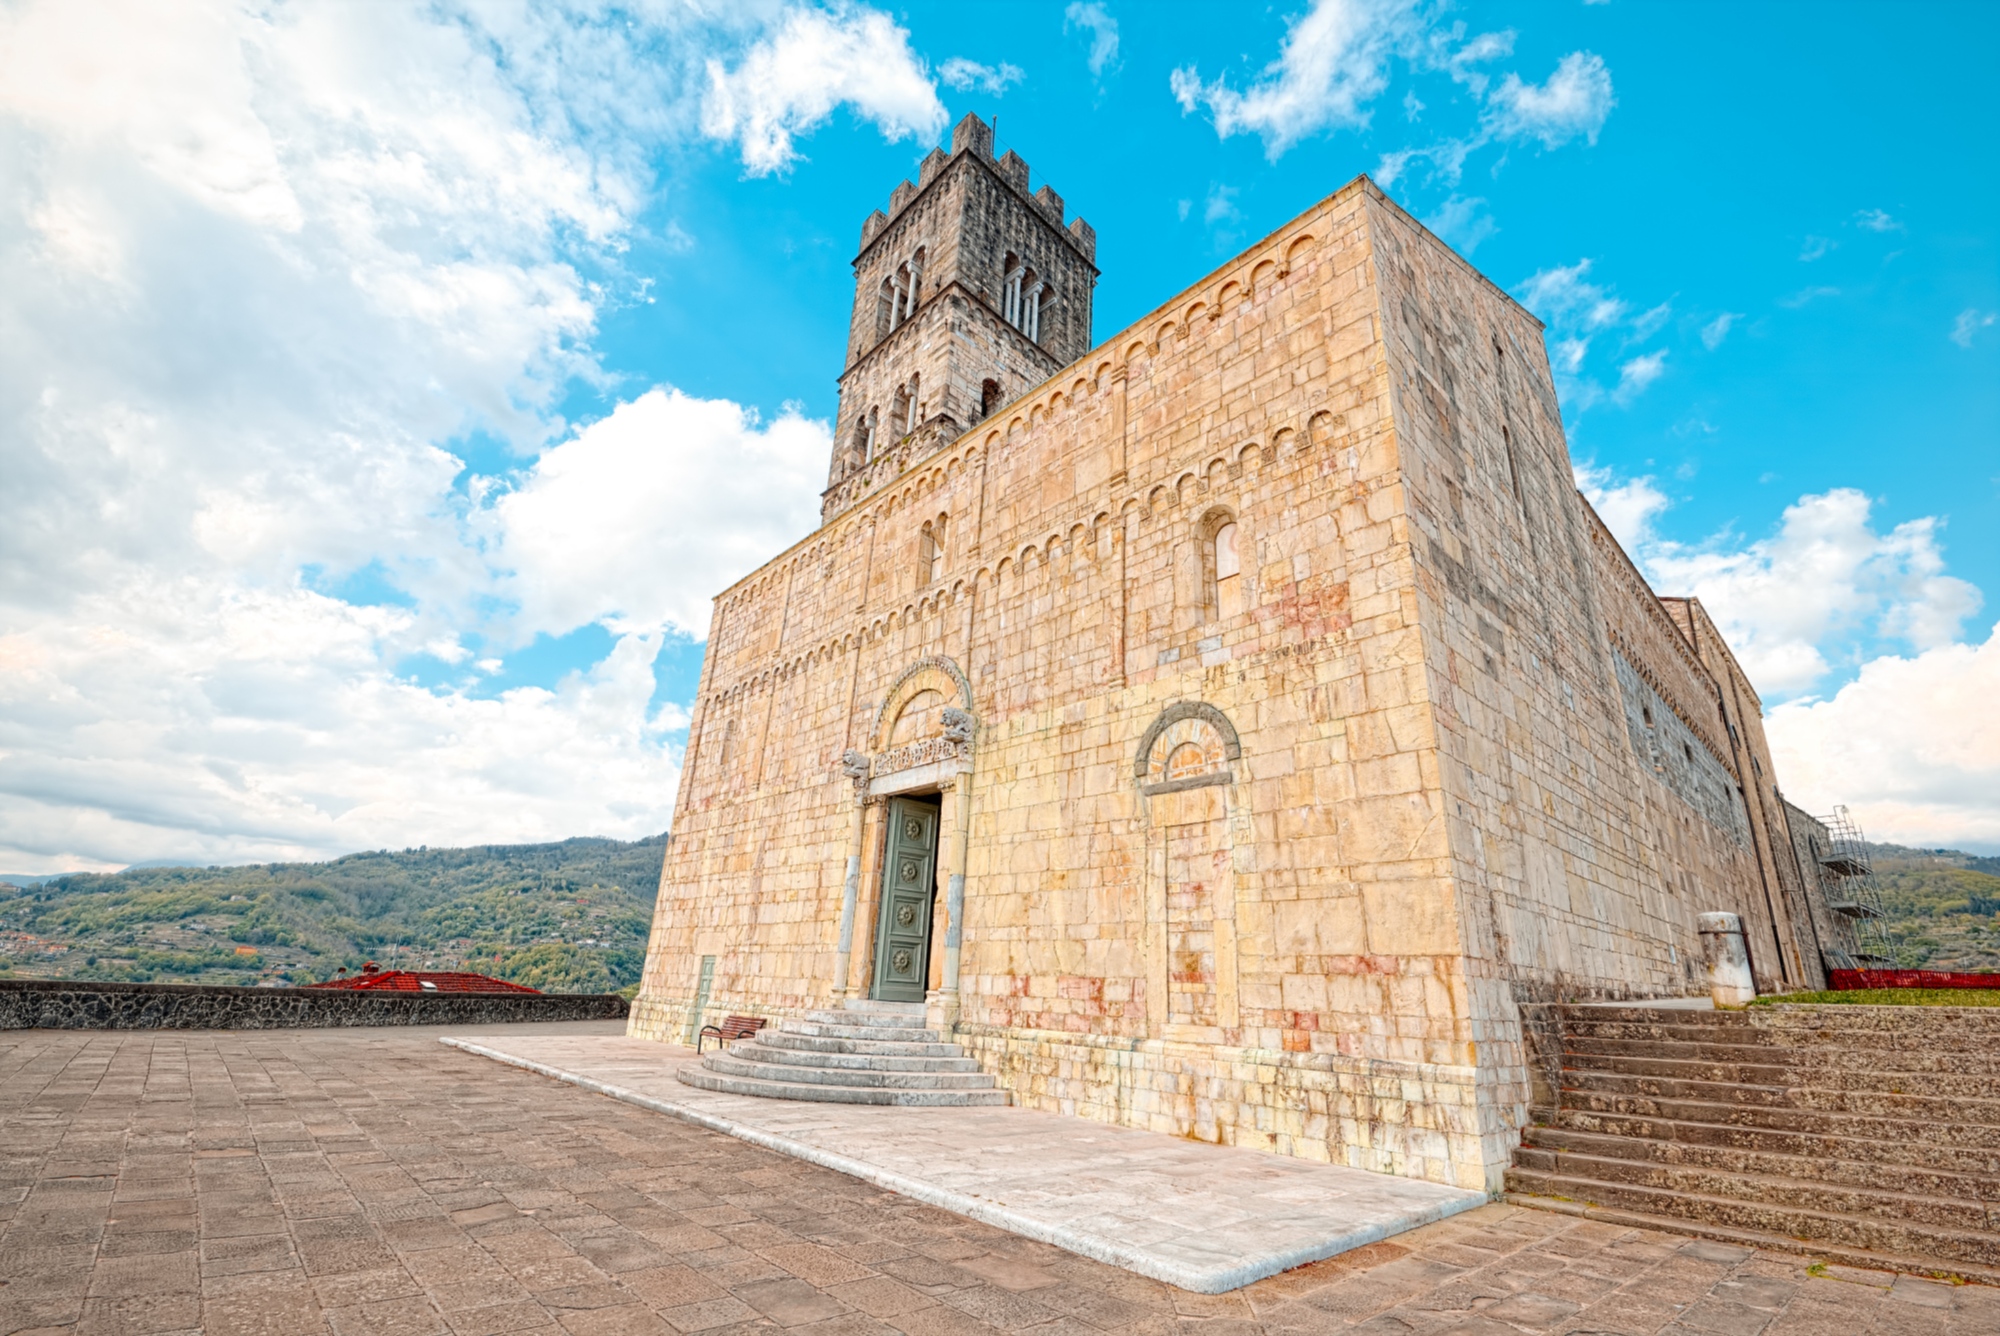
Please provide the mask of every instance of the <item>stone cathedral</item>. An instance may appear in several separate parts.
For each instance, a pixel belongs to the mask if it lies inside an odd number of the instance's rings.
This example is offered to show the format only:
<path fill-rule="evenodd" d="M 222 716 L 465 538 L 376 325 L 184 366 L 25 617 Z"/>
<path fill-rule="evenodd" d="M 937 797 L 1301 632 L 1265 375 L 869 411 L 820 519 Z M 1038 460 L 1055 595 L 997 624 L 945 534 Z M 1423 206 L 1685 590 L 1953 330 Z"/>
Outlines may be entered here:
<path fill-rule="evenodd" d="M 864 223 L 822 526 L 717 597 L 632 1035 L 682 1043 L 727 1014 L 784 1019 L 858 998 L 916 1003 L 1016 1104 L 1475 1188 L 1496 1189 L 1528 1110 L 1529 1076 L 1520 1004 L 1557 998 L 1639 998 L 1701 993 L 1697 913 L 1738 912 L 1765 992 L 1823 984 L 1822 927 L 1796 857 L 1753 689 L 1698 601 L 1656 595 L 1575 487 L 1540 322 L 1361 177 L 1104 341 L 1091 342 L 1095 233 L 971 116 Z"/>

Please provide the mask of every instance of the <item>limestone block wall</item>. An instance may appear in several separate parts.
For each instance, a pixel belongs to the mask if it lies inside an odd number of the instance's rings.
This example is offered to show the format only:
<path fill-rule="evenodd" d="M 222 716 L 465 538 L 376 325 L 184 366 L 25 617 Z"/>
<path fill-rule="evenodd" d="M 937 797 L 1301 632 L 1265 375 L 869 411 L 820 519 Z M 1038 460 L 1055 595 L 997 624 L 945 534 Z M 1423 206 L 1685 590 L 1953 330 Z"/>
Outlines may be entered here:
<path fill-rule="evenodd" d="M 1656 996 L 1690 989 L 1698 950 L 1692 918 L 1708 908 L 1737 908 L 1774 943 L 1795 947 L 1783 904 L 1764 895 L 1778 869 L 1751 796 L 1746 813 L 1733 740 L 1762 734 L 1718 705 L 1718 682 L 1663 604 L 1637 576 L 1575 490 L 1538 323 L 1387 200 L 1370 204 L 1399 451 L 1407 493 L 1444 794 L 1479 1069 L 1481 1132 L 1491 1153 L 1503 1153 L 1525 1115 L 1527 1063 L 1520 1041 L 1519 1002 L 1541 996 Z M 1627 711 L 1640 684 L 1675 712 L 1635 737 Z M 1667 731 L 1685 750 L 1671 767 L 1652 753 Z M 1796 977 L 1773 950 L 1772 986 Z"/>
<path fill-rule="evenodd" d="M 1527 1105 L 1518 998 L 1565 991 L 1615 995 L 1680 991 L 1687 905 L 1657 877 L 1667 789 L 1639 773 L 1616 674 L 1587 509 L 1574 491 L 1538 325 L 1362 180 L 1346 187 L 979 425 L 834 511 L 819 531 L 718 597 L 633 1034 L 668 1038 L 730 1011 L 783 1016 L 868 985 L 881 840 L 878 810 L 863 817 L 854 956 L 836 979 L 838 924 L 856 801 L 841 756 L 887 747 L 886 696 L 914 663 L 933 658 L 962 673 L 975 718 L 963 930 L 961 1038 L 1023 1103 L 1172 1132 L 1480 1187 L 1495 1187 Z M 1754 863 L 1703 835 L 1674 848 L 1703 876 L 1734 885 Z M 941 575 L 919 557 L 923 524 L 946 535 Z M 1217 535 L 1232 524 L 1241 569 L 1226 574 Z"/>
<path fill-rule="evenodd" d="M 783 1013 L 828 995 L 850 796 L 837 768 L 843 748 L 867 748 L 880 693 L 914 659 L 942 653 L 965 667 L 979 714 L 962 985 L 965 1033 L 1024 1100 L 1182 1132 L 1478 1185 L 1489 1177 L 1472 1110 L 1475 1063 L 1459 951 L 1394 441 L 1380 353 L 1362 184 L 1343 192 L 879 493 L 719 600 L 635 1033 L 678 1034 L 686 1026 L 702 956 L 715 956 L 705 1008 Z M 1242 741 L 1230 783 L 1196 794 L 1147 797 L 1132 778 L 1137 742 L 1165 707 L 1197 699 L 1223 712 Z M 1227 942 L 1204 997 L 1175 1009 L 1168 958 L 1184 900 Z M 933 586 L 914 558 L 918 522 L 946 517 L 948 578 Z M 1241 575 L 1216 576 L 1212 535 L 1230 521 L 1240 528 Z M 857 944 L 870 941 L 877 834 L 869 823 Z M 1183 896 L 1188 867 L 1217 871 L 1216 886 Z M 869 977 L 858 950 L 851 984 Z"/>

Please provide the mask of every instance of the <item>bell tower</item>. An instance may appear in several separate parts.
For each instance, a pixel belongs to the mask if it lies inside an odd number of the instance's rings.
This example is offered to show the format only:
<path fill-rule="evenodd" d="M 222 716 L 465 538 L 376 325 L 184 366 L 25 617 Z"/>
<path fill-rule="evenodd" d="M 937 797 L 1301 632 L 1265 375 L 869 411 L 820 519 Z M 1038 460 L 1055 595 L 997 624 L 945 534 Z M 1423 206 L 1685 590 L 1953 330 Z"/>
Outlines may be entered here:
<path fill-rule="evenodd" d="M 915 185 L 905 179 L 863 224 L 860 250 L 853 262 L 856 285 L 823 519 L 838 513 L 924 454 L 950 441 L 1090 349 L 1095 233 L 1081 217 L 1065 222 L 1064 201 L 1046 184 L 1031 193 L 1028 164 L 1010 150 L 996 160 L 991 126 L 970 114 L 953 129 L 949 154 L 936 148 L 922 161 Z"/>

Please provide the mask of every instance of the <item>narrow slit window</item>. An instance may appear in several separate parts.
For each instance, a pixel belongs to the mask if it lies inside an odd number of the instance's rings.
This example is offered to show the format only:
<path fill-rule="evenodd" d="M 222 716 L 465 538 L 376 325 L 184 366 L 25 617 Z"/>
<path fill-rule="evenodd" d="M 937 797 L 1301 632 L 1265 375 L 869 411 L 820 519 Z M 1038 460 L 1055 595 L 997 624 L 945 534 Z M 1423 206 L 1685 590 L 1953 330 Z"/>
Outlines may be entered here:
<path fill-rule="evenodd" d="M 1220 526 L 1215 533 L 1215 570 L 1218 581 L 1239 576 L 1241 568 L 1238 547 L 1238 527 L 1233 521 Z"/>

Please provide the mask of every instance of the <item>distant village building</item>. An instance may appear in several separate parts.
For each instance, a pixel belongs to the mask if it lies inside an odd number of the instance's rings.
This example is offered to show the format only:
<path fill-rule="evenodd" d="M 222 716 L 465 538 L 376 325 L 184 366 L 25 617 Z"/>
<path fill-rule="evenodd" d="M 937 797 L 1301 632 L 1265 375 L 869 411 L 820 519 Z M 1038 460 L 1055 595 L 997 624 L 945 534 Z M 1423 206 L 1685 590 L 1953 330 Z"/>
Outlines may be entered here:
<path fill-rule="evenodd" d="M 1496 1189 L 1527 1114 L 1530 1085 L 1519 1004 L 1552 998 L 1639 998 L 1701 993 L 1698 912 L 1739 913 L 1760 989 L 1821 986 L 1822 947 L 1752 687 L 1697 600 L 1657 597 L 1575 487 L 1539 321 L 1360 177 L 1101 344 L 1089 339 L 1096 237 L 970 116 L 865 225 L 822 527 L 717 597 L 632 1035 L 680 1042 L 731 1013 L 784 1019 L 849 998 L 917 1001 L 1018 1104 L 1478 1188 Z"/>

